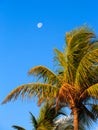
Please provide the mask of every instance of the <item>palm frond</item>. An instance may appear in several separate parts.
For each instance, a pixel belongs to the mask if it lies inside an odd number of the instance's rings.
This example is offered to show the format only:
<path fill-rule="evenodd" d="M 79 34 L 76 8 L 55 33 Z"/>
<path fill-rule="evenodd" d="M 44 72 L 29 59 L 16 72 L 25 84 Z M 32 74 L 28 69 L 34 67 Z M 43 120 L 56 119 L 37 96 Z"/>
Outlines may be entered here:
<path fill-rule="evenodd" d="M 45 120 L 42 122 L 40 122 L 39 127 L 38 125 L 37 130 L 53 130 L 53 127 L 49 121 Z"/>
<path fill-rule="evenodd" d="M 14 125 L 12 126 L 14 129 L 21 130 L 27 130 L 19 126 Z"/>
<path fill-rule="evenodd" d="M 91 110 L 94 115 L 94 116 L 97 120 L 98 116 L 98 104 L 91 104 L 92 108 L 92 110 Z"/>
<path fill-rule="evenodd" d="M 48 99 L 49 98 L 56 98 L 57 94 L 59 90 L 58 88 L 49 84 L 39 83 L 28 83 L 30 84 L 25 84 L 16 88 L 11 92 L 10 93 L 4 100 L 2 103 L 4 104 L 5 103 L 12 100 L 12 99 L 15 100 L 19 97 L 22 97 L 23 100 L 25 97 L 30 98 L 33 96 L 37 96 L 38 98 L 38 104 L 40 105 L 43 101 Z"/>
<path fill-rule="evenodd" d="M 67 32 L 66 35 L 66 41 L 67 47 L 68 45 L 71 49 L 72 48 L 76 46 L 78 45 L 76 44 L 81 44 L 81 41 L 82 43 L 84 39 L 84 42 L 86 42 L 87 40 L 87 43 L 83 43 L 85 44 L 82 45 L 83 46 L 86 44 L 88 44 L 88 42 L 89 40 L 90 42 L 91 38 L 94 38 L 95 36 L 95 35 L 92 30 L 88 27 L 87 26 L 83 26 L 79 28 L 77 28 L 75 29 L 70 32 Z"/>
<path fill-rule="evenodd" d="M 95 84 L 86 89 L 85 88 L 84 94 L 86 94 L 91 97 L 94 97 L 95 99 L 98 98 L 98 83 L 96 84 Z"/>
<path fill-rule="evenodd" d="M 37 121 L 38 125 L 37 126 L 37 130 L 41 130 L 39 129 L 44 130 L 49 130 L 47 129 L 52 130 L 53 130 L 54 125 L 53 121 L 55 117 L 56 113 L 55 108 L 53 106 L 52 107 L 48 101 L 44 106 L 42 106 L 41 110 L 40 108 L 40 113 L 38 118 Z"/>
<path fill-rule="evenodd" d="M 34 129 L 36 129 L 38 124 L 36 119 L 34 115 L 30 112 L 31 118 L 32 123 L 31 121 L 32 125 L 33 124 Z"/>
<path fill-rule="evenodd" d="M 96 49 L 95 49 L 86 54 L 82 59 L 78 67 L 76 74 L 76 79 L 75 77 L 76 81 L 75 82 L 76 86 L 80 87 L 85 89 L 86 88 L 97 82 L 98 82 L 98 76 L 97 72 L 98 68 L 98 48 Z"/>
<path fill-rule="evenodd" d="M 55 48 L 54 50 L 55 54 L 54 60 L 58 63 L 58 65 L 64 68 L 65 66 L 66 68 L 66 63 L 67 65 L 64 53 Z"/>
<path fill-rule="evenodd" d="M 30 68 L 29 75 L 33 75 L 37 77 L 39 79 L 37 80 L 42 79 L 43 79 L 43 82 L 46 83 L 55 84 L 59 84 L 60 79 L 59 78 L 58 76 L 49 69 L 43 66 L 37 66 L 35 67 L 31 69 Z"/>
<path fill-rule="evenodd" d="M 49 104 L 47 102 L 40 110 L 39 118 L 37 119 L 38 123 L 43 121 L 44 120 L 48 118 L 47 115 L 48 117 L 47 111 L 49 111 Z M 46 118 L 45 119 L 45 117 L 46 117 Z"/>
<path fill-rule="evenodd" d="M 85 106 L 82 106 L 82 109 L 80 110 L 79 117 L 79 121 L 84 123 L 84 125 L 90 128 L 90 126 L 91 126 L 93 121 L 96 121 L 96 119 L 93 112 Z"/>
<path fill-rule="evenodd" d="M 47 102 L 40 110 L 39 118 L 37 119 L 38 125 L 39 126 L 36 128 L 40 128 L 40 126 L 44 124 L 45 129 L 47 124 L 48 125 L 49 125 L 48 128 L 50 126 L 52 128 L 49 130 L 54 130 L 55 126 L 55 125 L 54 121 L 60 118 L 58 117 L 61 115 L 66 115 L 64 111 L 61 111 L 63 110 L 59 107 L 58 111 L 56 111 L 56 105 L 51 105 Z M 49 128 L 46 129 L 48 130 Z"/>
<path fill-rule="evenodd" d="M 39 116 L 40 115 L 38 119 L 38 123 L 39 122 L 43 120 L 47 120 L 53 123 L 53 121 L 58 115 L 63 114 L 65 114 L 61 111 L 60 110 L 61 108 L 58 109 L 58 111 L 56 111 L 56 105 L 51 105 L 49 102 L 47 103 L 41 108 L 40 112 Z"/>
<path fill-rule="evenodd" d="M 67 42 L 66 40 L 67 44 L 67 48 L 66 46 L 67 54 L 66 53 L 67 57 L 67 64 L 68 62 L 67 69 L 67 79 L 71 79 L 69 81 L 70 84 L 71 81 L 74 82 L 76 73 L 77 71 L 77 69 L 82 59 L 88 51 L 90 46 L 92 42 L 92 38 L 96 37 L 95 36 L 95 34 L 89 30 L 89 28 L 84 26 L 84 27 L 77 29 L 69 33 L 68 32 L 66 36 Z"/>

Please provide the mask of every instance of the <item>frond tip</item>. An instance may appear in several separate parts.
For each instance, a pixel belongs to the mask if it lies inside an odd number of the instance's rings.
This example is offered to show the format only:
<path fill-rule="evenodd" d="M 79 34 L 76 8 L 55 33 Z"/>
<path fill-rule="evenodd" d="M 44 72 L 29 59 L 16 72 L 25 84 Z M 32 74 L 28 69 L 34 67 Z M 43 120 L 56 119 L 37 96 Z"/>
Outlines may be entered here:
<path fill-rule="evenodd" d="M 56 98 L 57 94 L 59 89 L 56 87 L 49 84 L 39 83 L 28 83 L 30 84 L 25 84 L 21 86 L 20 86 L 15 89 L 6 97 L 2 103 L 3 104 L 7 103 L 8 101 L 15 100 L 19 97 L 22 97 L 23 100 L 25 97 L 30 98 L 33 96 L 37 96 L 38 100 L 39 103 L 37 104 L 41 104 L 42 102 L 50 97 L 50 98 L 53 97 L 51 98 Z"/>
<path fill-rule="evenodd" d="M 44 81 L 42 82 L 45 83 L 56 84 L 54 83 L 58 84 L 59 82 L 59 78 L 58 77 L 54 72 L 47 68 L 43 66 L 37 66 L 35 67 L 30 69 L 29 73 L 28 71 L 29 75 L 31 75 L 36 76 L 38 79 L 39 81 L 40 79 Z"/>
<path fill-rule="evenodd" d="M 18 126 L 15 125 L 11 126 L 15 129 L 20 130 L 25 130 L 27 129 L 23 129 L 25 128 Z"/>
<path fill-rule="evenodd" d="M 31 121 L 33 122 L 31 122 L 33 125 L 36 130 L 38 124 L 36 119 L 34 115 L 30 112 L 29 112 L 31 116 Z"/>

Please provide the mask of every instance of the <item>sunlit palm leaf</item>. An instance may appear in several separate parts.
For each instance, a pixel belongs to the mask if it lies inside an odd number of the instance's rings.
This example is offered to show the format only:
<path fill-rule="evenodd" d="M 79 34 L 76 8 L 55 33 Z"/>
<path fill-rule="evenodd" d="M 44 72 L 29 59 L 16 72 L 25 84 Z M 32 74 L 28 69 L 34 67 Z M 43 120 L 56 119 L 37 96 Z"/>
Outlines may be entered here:
<path fill-rule="evenodd" d="M 90 96 L 91 97 L 98 98 L 98 83 L 96 84 L 95 84 L 86 89 L 85 88 L 84 94 L 86 94 Z"/>
<path fill-rule="evenodd" d="M 75 47 L 80 45 L 81 43 L 82 47 L 83 47 L 87 45 L 88 43 L 89 40 L 90 42 L 91 38 L 95 37 L 95 34 L 86 26 L 82 26 L 84 27 L 77 28 L 70 32 L 66 33 L 66 40 L 65 38 L 67 46 L 69 46 L 71 50 L 71 47 L 73 49 Z M 82 46 L 82 41 L 84 43 Z"/>
<path fill-rule="evenodd" d="M 66 61 L 64 53 L 63 53 L 57 49 L 55 47 L 54 52 L 55 52 L 55 56 L 54 60 L 58 62 L 58 65 L 64 68 L 65 66 L 66 68 Z"/>
<path fill-rule="evenodd" d="M 95 49 L 91 51 L 84 56 L 81 61 L 77 70 L 76 75 L 76 81 L 75 81 L 77 86 L 79 87 L 79 86 L 83 88 L 88 87 L 91 85 L 93 84 L 91 83 L 96 82 L 93 80 L 96 80 L 97 83 L 98 81 L 98 75 L 96 71 L 97 69 L 98 71 L 98 49 Z M 92 80 L 90 80 L 91 78 Z"/>
<path fill-rule="evenodd" d="M 37 76 L 38 79 L 43 79 L 43 82 L 54 84 L 59 84 L 60 79 L 59 78 L 57 75 L 47 68 L 43 66 L 37 66 L 35 67 L 31 69 L 30 68 L 29 74 L 32 75 Z"/>
<path fill-rule="evenodd" d="M 94 37 L 94 34 L 90 32 L 88 28 L 87 27 L 83 27 L 78 29 L 77 29 L 69 33 L 67 33 L 66 37 L 67 41 L 66 39 L 67 44 L 66 51 L 67 51 L 66 56 L 67 54 L 67 64 L 68 62 L 66 73 L 67 71 L 67 79 L 69 79 L 68 81 L 70 84 L 72 80 L 72 84 L 74 82 L 77 68 L 81 60 L 87 52 L 87 50 L 88 50 L 91 39 Z"/>
<path fill-rule="evenodd" d="M 45 100 L 49 98 L 56 98 L 57 94 L 59 90 L 58 88 L 49 84 L 37 83 L 28 83 L 30 84 L 25 84 L 21 86 L 20 86 L 15 89 L 7 96 L 3 102 L 4 103 L 5 103 L 13 99 L 14 100 L 15 100 L 20 96 L 21 96 L 23 100 L 25 97 L 31 98 L 33 96 L 37 96 L 39 100 L 38 102 L 40 106 L 40 102 L 41 103 Z"/>

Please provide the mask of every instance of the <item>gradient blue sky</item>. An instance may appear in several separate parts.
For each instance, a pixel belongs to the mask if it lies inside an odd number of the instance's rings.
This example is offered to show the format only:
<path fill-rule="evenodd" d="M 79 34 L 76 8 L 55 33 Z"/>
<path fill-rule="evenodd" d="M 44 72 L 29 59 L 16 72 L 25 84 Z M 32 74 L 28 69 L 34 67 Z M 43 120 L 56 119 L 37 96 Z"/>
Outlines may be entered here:
<path fill-rule="evenodd" d="M 42 0 L 0 0 L 0 103 L 10 91 L 19 85 L 33 81 L 33 78 L 28 76 L 27 73 L 29 69 L 37 65 L 43 65 L 48 67 L 53 70 L 54 69 L 53 64 L 53 48 L 59 48 L 61 51 L 65 44 L 64 38 L 66 32 L 71 30 L 76 27 L 79 27 L 85 24 L 89 25 L 95 32 L 98 36 L 98 0 L 48 0 L 50 1 Z M 39 109 L 36 104 L 36 100 L 30 100 L 22 101 L 18 100 L 14 102 L 10 102 L 4 105 L 0 105 L 0 130 L 14 130 L 10 127 L 13 125 L 21 125 L 29 130 L 33 127 L 31 126 L 29 112 L 31 112 L 38 117 Z M 43 27 L 39 29 L 36 26 L 38 22 L 43 22 Z M 98 127 L 98 124 L 94 124 L 92 130 L 96 130 L 96 127 Z"/>

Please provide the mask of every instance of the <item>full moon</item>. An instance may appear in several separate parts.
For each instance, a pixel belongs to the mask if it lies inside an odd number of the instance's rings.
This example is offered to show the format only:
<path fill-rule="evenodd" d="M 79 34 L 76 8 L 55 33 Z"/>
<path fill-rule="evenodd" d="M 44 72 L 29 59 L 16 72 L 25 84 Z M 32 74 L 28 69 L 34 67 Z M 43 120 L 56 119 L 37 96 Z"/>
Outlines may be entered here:
<path fill-rule="evenodd" d="M 43 24 L 44 23 L 39 22 L 37 25 L 38 28 L 42 28 Z"/>

